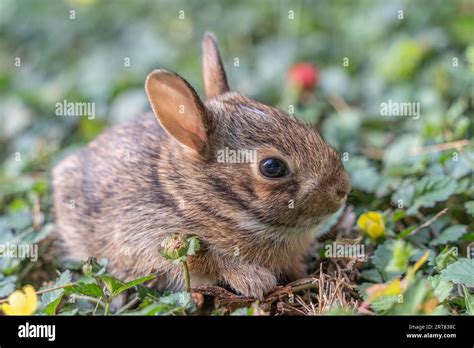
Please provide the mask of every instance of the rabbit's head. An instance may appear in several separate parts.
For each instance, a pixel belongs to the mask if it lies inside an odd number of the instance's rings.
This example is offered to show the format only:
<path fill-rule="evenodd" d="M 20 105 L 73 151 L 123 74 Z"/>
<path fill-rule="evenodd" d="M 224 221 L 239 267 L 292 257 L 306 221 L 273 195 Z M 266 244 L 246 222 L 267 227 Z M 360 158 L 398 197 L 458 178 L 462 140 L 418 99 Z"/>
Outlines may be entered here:
<path fill-rule="evenodd" d="M 209 201 L 218 201 L 214 207 L 216 214 L 232 215 L 235 220 L 240 215 L 256 226 L 306 229 L 320 222 L 343 205 L 350 190 L 350 181 L 336 151 L 328 145 L 314 128 L 273 107 L 261 103 L 229 90 L 226 75 L 213 34 L 206 34 L 203 43 L 203 69 L 205 90 L 207 99 L 204 103 L 189 83 L 176 74 L 163 70 L 154 70 L 146 79 L 146 90 L 155 115 L 165 130 L 171 135 L 175 160 L 179 162 L 179 172 L 175 176 L 187 181 L 183 188 L 190 191 L 187 197 L 198 200 L 207 195 Z"/>

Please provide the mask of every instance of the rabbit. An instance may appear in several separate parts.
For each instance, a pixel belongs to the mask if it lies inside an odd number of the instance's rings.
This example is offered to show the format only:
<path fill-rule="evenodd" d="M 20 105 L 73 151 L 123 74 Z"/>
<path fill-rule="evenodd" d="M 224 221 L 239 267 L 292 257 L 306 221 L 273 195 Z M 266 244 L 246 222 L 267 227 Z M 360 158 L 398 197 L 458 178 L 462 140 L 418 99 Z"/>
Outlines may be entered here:
<path fill-rule="evenodd" d="M 109 272 L 125 280 L 152 273 L 157 276 L 157 288 L 165 290 L 176 291 L 185 289 L 185 280 L 181 267 L 161 255 L 161 243 L 169 235 L 197 236 L 201 244 L 200 252 L 187 258 L 192 287 L 223 285 L 244 296 L 262 298 L 282 281 L 293 280 L 305 275 L 304 259 L 317 234 L 318 226 L 344 204 L 351 187 L 349 178 L 336 151 L 328 145 L 314 128 L 277 109 L 230 90 L 214 34 L 206 33 L 203 40 L 203 73 L 206 101 L 202 100 L 190 84 L 181 76 L 165 70 L 153 70 L 146 79 L 145 89 L 153 112 L 107 130 L 86 146 L 59 162 L 53 170 L 54 207 L 57 220 L 57 232 L 66 257 L 76 260 L 84 260 L 91 256 L 109 259 Z M 232 150 L 245 150 L 252 155 L 248 161 L 218 161 L 218 155 Z"/>

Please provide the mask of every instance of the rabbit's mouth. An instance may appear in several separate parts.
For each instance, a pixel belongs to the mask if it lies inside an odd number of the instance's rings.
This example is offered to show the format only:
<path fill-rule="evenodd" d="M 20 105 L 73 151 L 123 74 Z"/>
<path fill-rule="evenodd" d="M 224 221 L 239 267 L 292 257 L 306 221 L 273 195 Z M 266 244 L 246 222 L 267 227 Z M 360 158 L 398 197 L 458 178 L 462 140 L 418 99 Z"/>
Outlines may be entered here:
<path fill-rule="evenodd" d="M 269 229 L 279 233 L 281 232 L 295 234 L 295 233 L 302 234 L 317 232 L 318 227 L 333 214 L 328 214 L 326 215 L 318 216 L 314 216 L 309 218 L 301 216 L 295 220 L 291 220 L 283 222 L 274 222 L 268 225 Z"/>
<path fill-rule="evenodd" d="M 279 226 L 281 227 L 272 231 L 281 236 L 286 236 L 292 238 L 297 237 L 297 238 L 301 237 L 304 238 L 309 235 L 316 236 L 320 230 L 321 225 L 326 218 L 318 218 L 307 221 L 305 224 L 301 224 L 293 226 Z"/>

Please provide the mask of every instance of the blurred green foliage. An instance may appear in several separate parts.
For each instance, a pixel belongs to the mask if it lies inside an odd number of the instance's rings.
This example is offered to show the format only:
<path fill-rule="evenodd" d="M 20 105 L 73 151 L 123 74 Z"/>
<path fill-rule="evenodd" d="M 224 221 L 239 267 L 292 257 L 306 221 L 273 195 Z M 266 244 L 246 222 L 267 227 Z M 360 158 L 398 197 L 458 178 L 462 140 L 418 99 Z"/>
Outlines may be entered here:
<path fill-rule="evenodd" d="M 317 125 L 325 138 L 343 154 L 344 163 L 351 176 L 353 191 L 348 201 L 357 216 L 370 209 L 383 212 L 387 222 L 386 240 L 378 242 L 364 239 L 372 258 L 363 271 L 372 283 L 388 281 L 399 275 L 394 269 L 406 268 L 409 256 L 431 250 L 429 265 L 407 291 L 407 295 L 425 299 L 434 295 L 421 285 L 429 281 L 444 309 L 456 314 L 472 310 L 471 294 L 453 290 L 453 284 L 472 284 L 472 279 L 450 277 L 446 261 L 459 262 L 448 247 L 455 247 L 464 265 L 467 244 L 474 240 L 473 203 L 474 133 L 474 1 L 468 0 L 311 1 L 307 0 L 181 1 L 103 1 L 95 0 L 33 1 L 0 0 L 0 215 L 0 240 L 43 240 L 53 228 L 49 175 L 52 166 L 64 155 L 91 140 L 108 126 L 137 116 L 150 109 L 143 88 L 145 76 L 156 67 L 179 72 L 202 94 L 200 42 L 205 31 L 213 31 L 217 36 L 231 86 L 261 101 L 287 109 L 290 103 L 296 106 L 296 115 Z M 320 80 L 316 89 L 298 101 L 287 84 L 287 71 L 297 62 L 310 62 L 319 69 Z M 41 281 L 30 273 L 40 267 L 16 260 L 2 259 L 0 267 L 0 295 L 5 297 L 18 284 Z M 65 101 L 96 103 L 96 118 L 55 116 L 55 103 Z M 420 117 L 382 117 L 379 105 L 388 101 L 421 103 Z M 420 313 L 418 303 L 398 305 L 391 300 L 382 304 L 379 313 Z M 448 212 L 412 236 L 412 231 L 447 206 Z M 151 302 L 152 312 L 170 310 L 169 303 Z M 393 250 L 393 239 L 407 240 Z M 328 229 L 335 223 L 334 219 L 324 227 Z"/>

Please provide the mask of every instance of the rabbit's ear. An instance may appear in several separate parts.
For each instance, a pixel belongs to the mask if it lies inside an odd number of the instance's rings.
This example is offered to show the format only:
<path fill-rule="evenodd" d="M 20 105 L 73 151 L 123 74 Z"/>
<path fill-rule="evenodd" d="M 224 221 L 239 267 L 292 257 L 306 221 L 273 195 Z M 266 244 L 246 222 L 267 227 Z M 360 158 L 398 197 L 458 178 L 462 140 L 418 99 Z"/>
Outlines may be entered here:
<path fill-rule="evenodd" d="M 146 80 L 145 88 L 151 105 L 155 115 L 165 130 L 173 137 L 181 143 L 196 151 L 200 152 L 204 150 L 208 141 L 207 132 L 208 127 L 206 110 L 198 95 L 188 82 L 176 74 L 163 70 L 156 70 L 149 74 Z"/>
<path fill-rule="evenodd" d="M 229 91 L 226 74 L 224 68 L 218 48 L 215 36 L 211 33 L 207 32 L 204 37 L 202 45 L 203 47 L 203 75 L 206 94 L 207 98 L 212 98 Z"/>

